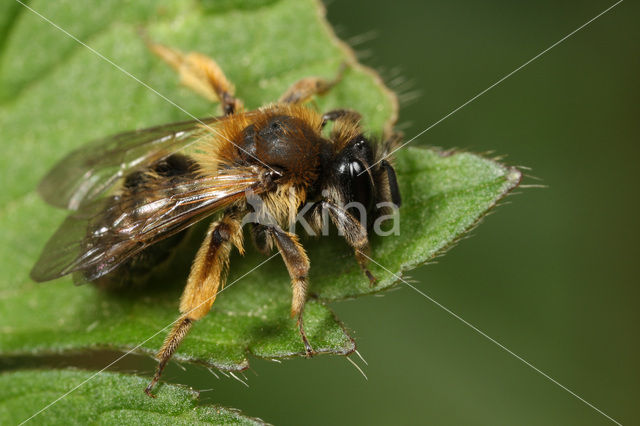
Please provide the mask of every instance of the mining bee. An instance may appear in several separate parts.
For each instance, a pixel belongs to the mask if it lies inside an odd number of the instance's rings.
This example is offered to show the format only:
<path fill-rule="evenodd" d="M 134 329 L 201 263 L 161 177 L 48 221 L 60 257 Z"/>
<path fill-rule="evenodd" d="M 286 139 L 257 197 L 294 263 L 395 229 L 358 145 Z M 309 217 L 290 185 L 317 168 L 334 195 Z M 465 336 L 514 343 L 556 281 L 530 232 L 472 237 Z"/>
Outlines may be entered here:
<path fill-rule="evenodd" d="M 323 94 L 339 83 L 344 66 L 333 81 L 311 76 L 291 85 L 278 101 L 255 110 L 245 111 L 232 86 L 215 61 L 199 53 L 188 53 L 147 41 L 149 48 L 178 72 L 184 84 L 207 98 L 221 102 L 223 116 L 158 126 L 115 135 L 74 151 L 56 165 L 40 183 L 39 192 L 49 204 L 70 210 L 68 217 L 46 245 L 30 276 L 36 281 L 47 281 L 69 274 L 77 281 L 89 281 L 107 286 L 144 270 L 152 262 L 164 258 L 188 227 L 213 215 L 219 216 L 210 225 L 193 262 L 179 306 L 180 314 L 156 357 L 159 362 L 154 377 L 145 390 L 149 396 L 164 368 L 193 324 L 209 312 L 219 290 L 224 286 L 231 247 L 243 253 L 243 218 L 249 215 L 264 219 L 250 223 L 252 240 L 260 252 L 268 254 L 275 244 L 290 275 L 293 293 L 290 315 L 295 318 L 307 356 L 315 354 L 304 330 L 303 311 L 307 294 L 309 260 L 296 234 L 288 231 L 303 204 L 313 204 L 304 215 L 313 230 L 320 230 L 325 212 L 354 251 L 357 262 L 372 284 L 376 280 L 367 268 L 368 234 L 356 212 L 344 206 L 355 201 L 372 211 L 377 203 L 384 202 L 399 206 L 401 200 L 394 170 L 386 156 L 398 141 L 398 135 L 388 135 L 388 141 L 373 143 L 366 137 L 360 124 L 361 115 L 354 110 L 338 109 L 322 114 L 304 104 L 315 95 Z"/>

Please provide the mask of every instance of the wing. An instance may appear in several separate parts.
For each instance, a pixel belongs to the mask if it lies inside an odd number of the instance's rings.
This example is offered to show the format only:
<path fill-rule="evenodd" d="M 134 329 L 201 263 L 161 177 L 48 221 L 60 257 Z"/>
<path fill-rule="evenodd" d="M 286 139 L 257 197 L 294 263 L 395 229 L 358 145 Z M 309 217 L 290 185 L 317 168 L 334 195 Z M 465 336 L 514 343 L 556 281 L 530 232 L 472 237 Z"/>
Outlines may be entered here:
<path fill-rule="evenodd" d="M 223 118 L 212 117 L 203 119 L 169 124 L 119 134 L 95 141 L 72 152 L 56 164 L 40 183 L 38 190 L 45 201 L 52 205 L 71 210 L 76 210 L 105 194 L 124 176 L 135 170 L 144 168 L 150 164 L 178 151 L 193 142 L 202 132 L 202 124 L 212 125 Z"/>
<path fill-rule="evenodd" d="M 46 245 L 39 259 L 31 272 L 31 277 L 36 281 L 48 281 L 75 272 L 81 272 L 86 280 L 92 281 L 106 274 L 131 257 L 153 244 L 187 228 L 202 219 L 245 197 L 248 190 L 256 194 L 264 192 L 259 176 L 249 168 L 230 168 L 217 175 L 179 181 L 164 179 L 137 192 L 125 192 L 121 195 L 113 195 L 82 206 L 79 210 L 72 212 Z"/>

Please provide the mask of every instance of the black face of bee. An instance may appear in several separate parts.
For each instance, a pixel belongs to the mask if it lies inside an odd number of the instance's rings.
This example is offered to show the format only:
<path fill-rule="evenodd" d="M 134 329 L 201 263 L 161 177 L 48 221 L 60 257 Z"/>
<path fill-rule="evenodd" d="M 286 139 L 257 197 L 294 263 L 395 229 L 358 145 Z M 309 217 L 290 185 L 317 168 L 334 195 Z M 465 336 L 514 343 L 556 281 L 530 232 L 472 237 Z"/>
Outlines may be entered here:
<path fill-rule="evenodd" d="M 375 185 L 371 170 L 366 170 L 373 163 L 373 153 L 370 142 L 361 135 L 348 144 L 340 153 L 334 164 L 334 172 L 338 182 L 339 187 L 345 197 L 347 204 L 351 202 L 357 202 L 364 206 L 367 212 L 371 211 L 374 206 L 375 201 Z"/>

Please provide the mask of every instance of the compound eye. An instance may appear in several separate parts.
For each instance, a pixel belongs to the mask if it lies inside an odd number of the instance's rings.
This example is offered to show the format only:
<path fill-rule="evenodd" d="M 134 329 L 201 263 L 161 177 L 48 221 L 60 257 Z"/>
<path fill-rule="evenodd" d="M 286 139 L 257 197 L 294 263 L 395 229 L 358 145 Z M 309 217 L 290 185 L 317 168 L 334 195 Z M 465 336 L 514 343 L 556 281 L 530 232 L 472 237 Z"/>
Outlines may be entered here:
<path fill-rule="evenodd" d="M 352 149 L 356 152 L 358 157 L 364 159 L 369 162 L 371 162 L 373 157 L 372 150 L 370 144 L 364 137 L 365 136 L 360 135 L 355 141 L 352 146 Z"/>
<path fill-rule="evenodd" d="M 359 160 L 354 160 L 349 163 L 349 171 L 351 178 L 351 185 L 353 200 L 363 205 L 368 212 L 371 209 L 373 200 L 373 189 L 369 174 L 363 164 Z"/>

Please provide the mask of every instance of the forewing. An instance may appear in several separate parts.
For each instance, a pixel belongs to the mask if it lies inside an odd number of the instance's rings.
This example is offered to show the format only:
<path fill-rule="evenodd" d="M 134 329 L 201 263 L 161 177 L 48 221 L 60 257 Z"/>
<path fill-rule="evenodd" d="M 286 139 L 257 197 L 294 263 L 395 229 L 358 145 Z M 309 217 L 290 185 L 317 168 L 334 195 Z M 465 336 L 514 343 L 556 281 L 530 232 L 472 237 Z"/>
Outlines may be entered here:
<path fill-rule="evenodd" d="M 54 206 L 72 210 L 77 210 L 104 195 L 124 176 L 135 170 L 143 169 L 150 164 L 182 149 L 194 141 L 202 132 L 202 125 L 211 126 L 222 119 L 214 117 L 169 124 L 119 134 L 95 141 L 72 152 L 56 164 L 43 179 L 37 189 L 45 201 Z"/>
<path fill-rule="evenodd" d="M 82 206 L 78 211 L 72 212 L 48 242 L 30 275 L 36 281 L 47 281 L 75 272 L 81 272 L 86 280 L 92 281 L 110 272 L 125 261 L 154 243 L 177 233 L 234 202 L 246 198 L 246 190 L 258 194 L 264 192 L 258 175 L 246 168 L 232 168 L 218 175 L 193 179 L 169 186 L 158 185 L 144 190 L 144 198 L 137 194 L 113 195 Z"/>

